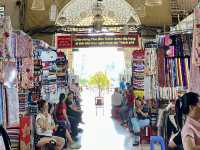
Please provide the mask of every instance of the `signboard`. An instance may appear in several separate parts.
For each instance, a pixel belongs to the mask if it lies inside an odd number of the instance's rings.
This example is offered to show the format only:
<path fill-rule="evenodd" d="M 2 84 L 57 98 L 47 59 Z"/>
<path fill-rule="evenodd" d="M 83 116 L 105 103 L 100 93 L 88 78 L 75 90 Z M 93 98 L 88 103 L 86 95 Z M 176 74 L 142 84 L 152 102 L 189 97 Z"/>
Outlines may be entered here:
<path fill-rule="evenodd" d="M 69 35 L 60 35 L 62 36 L 57 36 L 56 39 L 56 47 L 59 49 L 72 48 L 72 37 Z"/>
<path fill-rule="evenodd" d="M 79 34 L 81 35 L 76 35 L 72 37 L 71 37 L 68 35 L 57 36 L 57 47 L 58 49 L 67 48 L 78 48 L 95 47 L 139 47 L 139 35 L 137 34 L 132 34 L 124 35 L 120 34 L 114 35 L 91 35 Z"/>

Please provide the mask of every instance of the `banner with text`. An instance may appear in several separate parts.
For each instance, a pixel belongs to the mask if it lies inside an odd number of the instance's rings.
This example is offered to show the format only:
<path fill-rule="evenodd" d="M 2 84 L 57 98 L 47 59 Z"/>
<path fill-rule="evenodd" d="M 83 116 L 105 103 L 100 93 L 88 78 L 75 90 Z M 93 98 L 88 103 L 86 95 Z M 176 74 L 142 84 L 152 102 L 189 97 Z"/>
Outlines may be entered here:
<path fill-rule="evenodd" d="M 139 47 L 139 35 L 137 34 L 132 34 L 124 35 L 120 34 L 114 35 L 86 35 L 82 34 L 84 35 L 76 35 L 70 38 L 69 35 L 62 35 L 58 35 L 56 38 L 56 44 L 58 49 L 69 48 L 77 48 L 96 47 Z"/>

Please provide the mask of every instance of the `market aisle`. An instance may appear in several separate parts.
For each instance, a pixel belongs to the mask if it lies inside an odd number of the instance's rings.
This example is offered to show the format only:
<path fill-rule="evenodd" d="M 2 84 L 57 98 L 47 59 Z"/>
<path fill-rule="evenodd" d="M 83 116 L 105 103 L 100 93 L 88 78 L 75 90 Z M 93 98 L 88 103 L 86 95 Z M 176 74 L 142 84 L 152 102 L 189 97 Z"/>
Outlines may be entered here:
<path fill-rule="evenodd" d="M 103 113 L 101 109 L 98 110 L 98 115 L 96 116 L 95 106 L 94 103 L 94 98 L 95 96 L 92 91 L 91 93 L 88 89 L 83 92 L 82 99 L 83 97 L 82 107 L 84 111 L 84 114 L 83 119 L 85 123 L 85 125 L 81 126 L 84 130 L 84 131 L 80 136 L 80 142 L 82 146 L 81 150 L 133 150 L 137 150 L 141 149 L 137 147 L 135 148 L 132 147 L 132 139 L 127 129 L 123 128 L 118 122 L 110 118 L 110 102 L 111 102 L 110 98 L 111 94 L 105 94 L 105 114 L 103 117 Z M 143 150 L 148 150 L 150 146 L 145 147 L 147 148 L 143 147 Z"/>

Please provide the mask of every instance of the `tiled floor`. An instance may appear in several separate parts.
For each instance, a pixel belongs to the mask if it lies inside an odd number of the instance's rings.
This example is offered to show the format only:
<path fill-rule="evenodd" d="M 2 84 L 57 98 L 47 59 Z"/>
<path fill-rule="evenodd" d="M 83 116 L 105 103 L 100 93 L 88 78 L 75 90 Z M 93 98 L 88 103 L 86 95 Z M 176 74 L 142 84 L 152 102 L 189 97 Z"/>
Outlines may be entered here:
<path fill-rule="evenodd" d="M 96 111 L 94 103 L 94 99 L 95 95 L 94 93 L 88 90 L 87 90 L 83 92 L 82 97 L 83 98 L 82 107 L 84 111 L 83 119 L 85 123 L 85 124 L 80 127 L 84 129 L 84 132 L 79 136 L 82 147 L 81 150 L 141 150 L 149 150 L 149 145 L 143 145 L 139 147 L 133 147 L 132 144 L 132 138 L 128 130 L 121 126 L 120 123 L 110 118 L 110 105 L 111 101 L 110 98 L 111 94 L 105 94 L 105 111 L 103 116 L 103 109 L 99 108 L 96 116 Z"/>

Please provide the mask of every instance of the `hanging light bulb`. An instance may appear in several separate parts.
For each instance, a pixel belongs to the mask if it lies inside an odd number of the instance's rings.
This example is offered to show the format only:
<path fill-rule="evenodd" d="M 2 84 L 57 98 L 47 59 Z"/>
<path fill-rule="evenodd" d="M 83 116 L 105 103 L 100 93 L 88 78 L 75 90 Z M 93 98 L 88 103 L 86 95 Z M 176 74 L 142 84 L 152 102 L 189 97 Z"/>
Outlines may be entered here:
<path fill-rule="evenodd" d="M 155 6 L 162 5 L 162 0 L 145 0 L 145 5 L 148 6 Z"/>
<path fill-rule="evenodd" d="M 33 0 L 31 8 L 33 10 L 40 11 L 44 11 L 45 9 L 45 4 L 44 0 Z"/>
<path fill-rule="evenodd" d="M 98 14 L 95 16 L 94 17 L 93 26 L 95 30 L 100 31 L 101 31 L 104 21 L 104 20 L 103 16 L 102 16 Z"/>
<path fill-rule="evenodd" d="M 51 5 L 50 10 L 49 17 L 50 21 L 55 21 L 57 16 L 57 6 L 55 0 L 53 0 Z"/>

